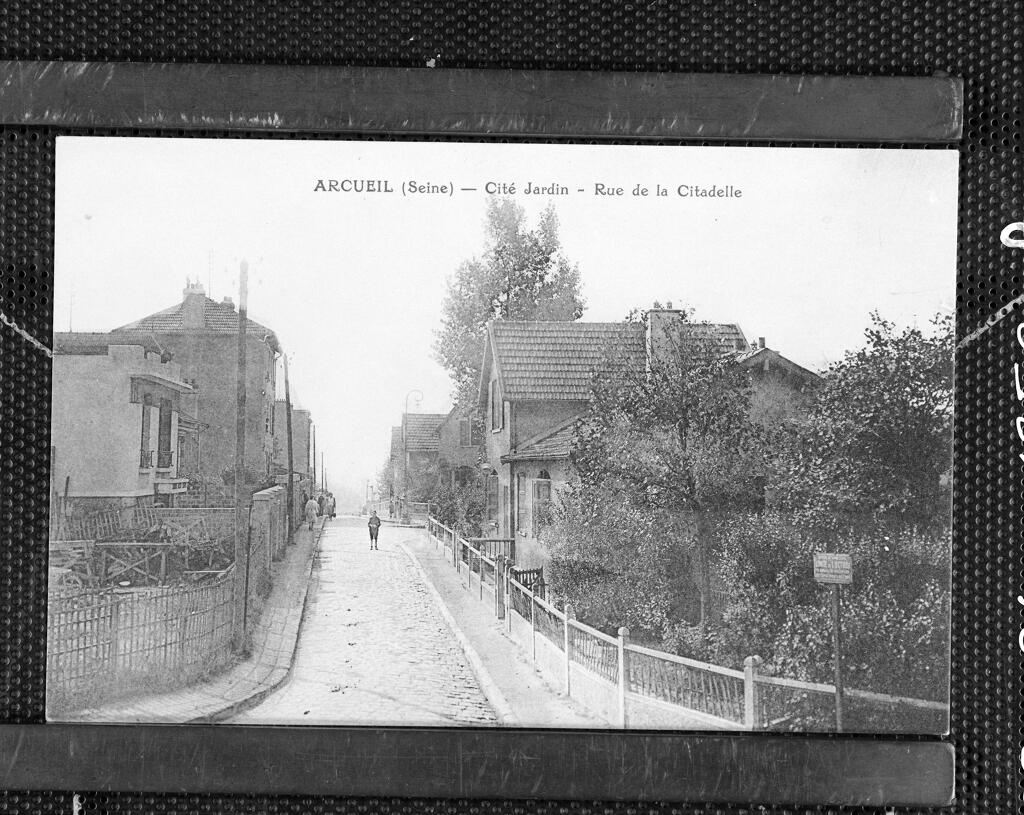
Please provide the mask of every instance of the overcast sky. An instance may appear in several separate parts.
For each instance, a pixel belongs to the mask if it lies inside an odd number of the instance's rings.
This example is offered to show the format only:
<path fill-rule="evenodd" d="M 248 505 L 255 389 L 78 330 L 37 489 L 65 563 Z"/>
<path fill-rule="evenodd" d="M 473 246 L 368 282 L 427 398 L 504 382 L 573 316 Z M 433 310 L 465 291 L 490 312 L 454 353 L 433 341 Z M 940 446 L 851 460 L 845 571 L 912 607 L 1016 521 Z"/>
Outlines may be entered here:
<path fill-rule="evenodd" d="M 516 184 L 516 200 L 534 217 L 550 200 L 557 207 L 565 255 L 579 265 L 588 306 L 584 320 L 620 320 L 630 309 L 668 300 L 697 309 L 695 319 L 738 323 L 750 341 L 765 335 L 769 347 L 816 371 L 860 345 L 872 309 L 901 324 L 925 324 L 934 313 L 954 309 L 957 151 L 787 149 L 60 137 L 57 152 L 55 330 L 107 330 L 178 303 L 187 278 L 198 278 L 214 299 L 237 295 L 239 261 L 250 263 L 249 314 L 275 331 L 289 356 L 295 400 L 312 411 L 330 478 L 361 491 L 386 458 L 390 426 L 398 423 L 408 391 L 422 390 L 421 412 L 445 412 L 450 406 L 450 382 L 431 354 L 447 278 L 461 261 L 482 252 L 487 183 Z M 377 179 L 390 181 L 391 195 L 316 191 L 318 180 Z M 679 185 L 739 189 L 742 197 L 680 197 Z M 453 185 L 455 194 L 402 195 L 403 181 Z M 567 186 L 569 195 L 526 195 L 525 184 Z M 623 188 L 623 196 L 595 196 L 595 184 Z M 651 190 L 646 199 L 630 194 L 638 184 Z M 655 196 L 657 183 L 670 194 Z"/>

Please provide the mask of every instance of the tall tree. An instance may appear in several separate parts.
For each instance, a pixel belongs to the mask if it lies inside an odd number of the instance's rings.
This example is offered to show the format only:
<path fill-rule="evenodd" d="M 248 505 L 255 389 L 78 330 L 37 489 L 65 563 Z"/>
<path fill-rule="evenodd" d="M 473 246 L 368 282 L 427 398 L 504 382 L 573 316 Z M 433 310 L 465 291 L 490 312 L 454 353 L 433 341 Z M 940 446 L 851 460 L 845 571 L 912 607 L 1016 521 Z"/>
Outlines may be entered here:
<path fill-rule="evenodd" d="M 583 492 L 606 490 L 611 483 L 624 506 L 621 512 L 657 520 L 649 534 L 620 539 L 627 545 L 639 547 L 627 556 L 641 562 L 653 539 L 674 540 L 683 549 L 669 560 L 690 562 L 698 585 L 701 618 L 705 618 L 709 600 L 711 568 L 716 541 L 716 519 L 721 513 L 756 509 L 763 500 L 763 479 L 769 464 L 771 427 L 751 420 L 752 392 L 749 374 L 723 359 L 720 346 L 688 329 L 685 312 L 667 333 L 665 347 L 652 357 L 646 370 L 609 361 L 594 379 L 592 406 L 580 426 L 573 460 Z M 591 522 L 585 513 L 574 521 L 585 526 Z M 657 560 L 664 563 L 666 555 L 659 554 Z"/>
<path fill-rule="evenodd" d="M 817 394 L 807 423 L 800 428 L 786 477 L 780 479 L 779 504 L 813 526 L 831 528 L 884 524 L 888 526 L 947 527 L 950 509 L 950 473 L 952 462 L 953 379 L 953 317 L 935 317 L 931 331 L 913 327 L 901 330 L 874 313 L 865 334 L 866 344 L 830 367 Z"/>
<path fill-rule="evenodd" d="M 551 204 L 546 208 L 534 229 L 527 226 L 525 210 L 511 199 L 493 199 L 488 201 L 485 224 L 486 248 L 482 255 L 463 262 L 449 280 L 442 311 L 441 328 L 435 333 L 435 357 L 451 374 L 456 404 L 469 406 L 475 404 L 481 369 L 486 324 L 491 319 L 561 321 L 580 319 L 584 308 L 578 267 L 567 260 L 561 250 L 556 212 Z"/>

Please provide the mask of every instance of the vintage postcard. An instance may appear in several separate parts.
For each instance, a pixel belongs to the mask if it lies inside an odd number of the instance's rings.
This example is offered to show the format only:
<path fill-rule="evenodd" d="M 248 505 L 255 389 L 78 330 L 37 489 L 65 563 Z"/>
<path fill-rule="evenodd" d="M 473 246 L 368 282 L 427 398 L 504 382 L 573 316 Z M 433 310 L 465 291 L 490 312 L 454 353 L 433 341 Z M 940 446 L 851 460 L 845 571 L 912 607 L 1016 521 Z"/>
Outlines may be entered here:
<path fill-rule="evenodd" d="M 954 313 L 957 151 L 415 142 L 60 137 L 57 147 L 47 666 L 47 716 L 54 721 L 945 733 L 949 695 Z"/>

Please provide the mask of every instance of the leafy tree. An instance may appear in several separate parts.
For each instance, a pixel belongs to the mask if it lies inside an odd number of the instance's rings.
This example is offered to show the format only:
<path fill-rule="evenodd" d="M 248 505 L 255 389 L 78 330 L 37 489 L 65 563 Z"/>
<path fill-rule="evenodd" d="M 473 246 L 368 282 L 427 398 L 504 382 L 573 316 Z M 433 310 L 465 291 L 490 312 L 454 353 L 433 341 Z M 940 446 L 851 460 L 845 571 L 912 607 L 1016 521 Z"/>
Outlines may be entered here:
<path fill-rule="evenodd" d="M 559 321 L 578 320 L 583 314 L 584 302 L 581 294 L 579 269 L 562 255 L 556 211 L 550 206 L 543 212 L 535 228 L 528 228 L 524 209 L 511 199 L 493 199 L 488 202 L 486 217 L 486 248 L 483 255 L 463 262 L 448 281 L 447 293 L 442 308 L 442 324 L 435 337 L 435 357 L 451 374 L 456 404 L 474 405 L 480 376 L 486 324 L 493 319 Z"/>
<path fill-rule="evenodd" d="M 664 556 L 669 563 L 689 562 L 698 587 L 700 619 L 706 618 L 710 599 L 712 566 L 716 544 L 715 516 L 723 511 L 757 510 L 763 502 L 764 473 L 770 465 L 770 426 L 750 420 L 753 391 L 749 374 L 723 358 L 720 346 L 701 329 L 691 330 L 688 313 L 682 311 L 676 324 L 666 330 L 663 344 L 644 370 L 610 358 L 594 377 L 592 406 L 580 427 L 573 461 L 583 488 L 614 485 L 622 512 L 658 521 L 653 534 L 680 551 Z M 670 580 L 664 587 L 671 591 L 678 587 Z"/>
<path fill-rule="evenodd" d="M 874 314 L 863 346 L 832 366 L 817 389 L 795 398 L 751 379 L 708 349 L 695 348 L 684 319 L 678 327 L 679 353 L 656 357 L 648 374 L 610 358 L 594 379 L 593 407 L 578 427 L 574 463 L 580 482 L 563 494 L 552 536 L 552 581 L 557 592 L 572 601 L 583 618 L 608 629 L 625 623 L 679 653 L 738 669 L 747 655 L 761 655 L 769 673 L 817 682 L 832 682 L 829 592 L 812 579 L 813 552 L 842 551 L 853 557 L 855 582 L 844 590 L 844 648 L 847 685 L 902 696 L 945 699 L 949 665 L 949 487 L 952 405 L 952 319 L 936 319 L 933 331 L 901 330 Z M 942 714 L 850 703 L 846 726 L 861 730 L 941 728 Z M 772 701 L 780 725 L 796 729 L 829 726 L 830 700 L 819 695 L 779 696 Z M 697 623 L 680 600 L 695 588 L 687 573 L 694 574 L 705 612 Z M 715 614 L 706 613 L 711 592 L 716 597 Z"/>
<path fill-rule="evenodd" d="M 468 484 L 457 484 L 453 486 L 446 482 L 439 486 L 431 498 L 431 511 L 438 520 L 461 535 L 468 537 L 478 537 L 481 533 L 481 525 L 484 514 L 484 493 L 482 479 L 478 477 Z"/>
<path fill-rule="evenodd" d="M 950 506 L 950 474 L 952 455 L 953 365 L 953 317 L 935 317 L 931 333 L 914 327 L 899 331 L 875 312 L 866 333 L 865 347 L 848 353 L 825 374 L 823 386 L 817 390 L 809 419 L 791 445 L 788 471 L 779 483 L 779 504 L 814 526 L 827 528 L 860 527 L 876 524 L 937 527 L 948 526 Z"/>

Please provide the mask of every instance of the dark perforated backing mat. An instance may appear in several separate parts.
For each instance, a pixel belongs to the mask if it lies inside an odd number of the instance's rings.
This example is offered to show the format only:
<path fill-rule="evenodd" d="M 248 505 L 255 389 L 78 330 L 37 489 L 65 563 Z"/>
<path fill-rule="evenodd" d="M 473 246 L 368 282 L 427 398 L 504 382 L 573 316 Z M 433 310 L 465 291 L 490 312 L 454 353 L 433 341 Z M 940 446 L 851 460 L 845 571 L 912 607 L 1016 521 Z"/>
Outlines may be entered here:
<path fill-rule="evenodd" d="M 965 337 L 1020 293 L 1024 254 L 1001 247 L 997 236 L 1003 224 L 1024 217 L 1021 129 L 1024 11 L 1019 4 L 957 0 L 910 3 L 710 2 L 573 3 L 441 4 L 398 2 L 252 4 L 239 1 L 215 11 L 200 3 L 41 3 L 36 0 L 9 0 L 0 6 L 0 59 L 34 59 L 247 62 L 421 66 L 432 57 L 442 66 L 575 69 L 927 75 L 939 70 L 966 79 L 965 139 L 962 147 L 958 295 L 959 336 Z M 1021 465 L 1017 457 L 1012 364 L 1024 357 L 1014 338 L 1019 309 L 961 348 L 957 370 L 959 393 L 954 584 L 952 740 L 957 750 L 958 813 L 1016 812 L 1021 713 L 1016 635 L 1021 618 L 1014 598 L 1021 589 Z M 10 722 L 39 722 L 43 715 L 49 364 L 44 353 L 0 325 L 0 621 L 0 719 Z M 54 129 L 1 128 L 0 230 L 3 310 L 31 334 L 47 342 L 51 329 Z M 81 798 L 87 812 L 450 812 L 513 813 L 742 811 L 718 807 L 375 800 L 234 798 L 212 796 L 87 794 Z M 71 812 L 68 794 L 7 792 L 0 806 L 16 812 Z"/>

